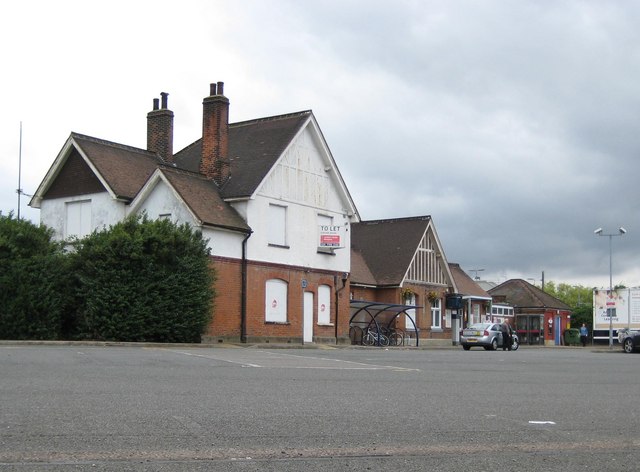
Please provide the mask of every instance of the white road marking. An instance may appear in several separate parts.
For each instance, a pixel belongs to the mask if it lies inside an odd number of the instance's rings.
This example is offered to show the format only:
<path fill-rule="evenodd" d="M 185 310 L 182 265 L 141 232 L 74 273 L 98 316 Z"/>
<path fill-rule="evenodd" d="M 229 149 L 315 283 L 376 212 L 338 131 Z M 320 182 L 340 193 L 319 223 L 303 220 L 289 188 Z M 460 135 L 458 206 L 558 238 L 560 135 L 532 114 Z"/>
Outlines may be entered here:
<path fill-rule="evenodd" d="M 225 356 L 222 350 L 215 354 L 205 354 L 165 349 L 171 352 L 188 356 L 208 359 L 240 365 L 243 367 L 269 368 L 309 369 L 326 370 L 390 370 L 402 372 L 419 372 L 421 369 L 407 368 L 395 366 L 368 364 L 357 362 L 309 356 L 302 356 L 278 352 L 253 350 L 242 352 L 233 349 L 231 356 Z M 263 358 L 260 364 L 255 363 L 256 353 Z"/>

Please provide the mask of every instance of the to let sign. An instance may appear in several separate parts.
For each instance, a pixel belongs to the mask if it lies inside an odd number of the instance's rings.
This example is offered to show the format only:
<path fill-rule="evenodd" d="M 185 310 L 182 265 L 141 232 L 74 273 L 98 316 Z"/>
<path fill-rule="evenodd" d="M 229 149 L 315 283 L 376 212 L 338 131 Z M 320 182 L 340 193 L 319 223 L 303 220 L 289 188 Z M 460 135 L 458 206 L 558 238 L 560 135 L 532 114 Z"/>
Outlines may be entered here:
<path fill-rule="evenodd" d="M 340 248 L 344 247 L 342 230 L 343 232 L 342 226 L 332 225 L 319 225 L 319 239 L 318 246 L 325 248 Z"/>

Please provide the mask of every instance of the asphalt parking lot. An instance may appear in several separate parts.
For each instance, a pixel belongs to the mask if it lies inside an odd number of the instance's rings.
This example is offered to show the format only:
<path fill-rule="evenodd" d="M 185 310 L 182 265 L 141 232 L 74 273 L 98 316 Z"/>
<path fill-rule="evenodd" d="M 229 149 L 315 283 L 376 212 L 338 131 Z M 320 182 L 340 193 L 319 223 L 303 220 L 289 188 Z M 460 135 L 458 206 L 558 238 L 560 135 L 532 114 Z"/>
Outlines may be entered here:
<path fill-rule="evenodd" d="M 618 350 L 523 348 L 515 352 L 451 349 L 278 349 L 224 347 L 200 348 L 173 346 L 42 346 L 0 345 L 0 470 L 172 470 L 274 470 L 478 470 L 633 470 L 640 459 L 640 424 L 637 405 L 640 355 L 627 355 Z"/>

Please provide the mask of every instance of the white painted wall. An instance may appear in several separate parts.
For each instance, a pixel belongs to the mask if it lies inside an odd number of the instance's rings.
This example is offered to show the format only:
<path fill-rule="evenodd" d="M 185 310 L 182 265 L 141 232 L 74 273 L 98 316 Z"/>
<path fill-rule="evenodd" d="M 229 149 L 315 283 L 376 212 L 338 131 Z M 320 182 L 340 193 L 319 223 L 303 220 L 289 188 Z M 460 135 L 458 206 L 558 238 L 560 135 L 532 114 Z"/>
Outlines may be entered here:
<path fill-rule="evenodd" d="M 341 200 L 341 195 L 332 168 L 327 171 L 330 163 L 322 151 L 317 139 L 317 135 L 308 127 L 290 147 L 260 188 L 255 199 L 250 201 L 241 211 L 245 214 L 249 225 L 254 229 L 255 233 L 249 240 L 249 259 L 325 270 L 350 272 L 350 231 L 346 231 L 345 248 L 335 250 L 335 255 L 318 253 L 318 214 L 332 216 L 334 224 L 348 227 L 351 221 L 346 212 L 347 203 Z M 267 236 L 269 203 L 287 207 L 287 248 L 269 246 Z"/>
<path fill-rule="evenodd" d="M 149 218 L 153 220 L 159 219 L 160 215 L 165 215 L 169 214 L 172 222 L 180 224 L 187 223 L 193 226 L 196 222 L 191 213 L 181 201 L 176 196 L 172 189 L 163 181 L 159 179 L 153 189 L 148 193 L 146 198 L 139 206 L 136 210 L 137 214 L 146 213 Z"/>
<path fill-rule="evenodd" d="M 53 229 L 55 239 L 60 240 L 64 239 L 66 234 L 65 230 L 66 220 L 66 202 L 91 201 L 91 225 L 92 231 L 104 229 L 120 221 L 125 217 L 126 211 L 124 203 L 113 199 L 107 191 L 99 193 L 52 199 L 48 199 L 42 200 L 40 210 L 40 217 L 41 223 Z"/>
<path fill-rule="evenodd" d="M 334 168 L 315 127 L 311 123 L 299 135 L 265 181 L 254 199 L 233 203 L 234 207 L 245 219 L 254 232 L 248 241 L 248 258 L 253 260 L 306 267 L 314 269 L 343 272 L 350 272 L 350 222 L 355 217 L 346 215 L 350 202 L 346 201 Z M 92 200 L 92 230 L 101 230 L 122 220 L 132 210 L 123 202 L 113 200 L 108 192 L 41 201 L 41 222 L 54 229 L 56 238 L 61 239 L 65 233 L 65 203 L 71 201 Z M 173 222 L 197 226 L 197 222 L 191 213 L 165 182 L 160 180 L 136 209 L 136 213 L 146 212 L 152 220 L 169 213 Z M 213 255 L 241 259 L 243 234 L 226 230 L 201 228 Z M 334 250 L 334 255 L 318 252 L 318 214 L 332 217 L 334 225 L 344 226 L 347 230 L 345 234 L 344 248 Z M 287 248 L 268 246 L 268 217 L 270 203 L 287 206 Z"/>
<path fill-rule="evenodd" d="M 242 254 L 241 244 L 243 239 L 243 235 L 232 231 L 221 229 L 204 228 L 200 226 L 186 206 L 182 202 L 168 185 L 162 180 L 158 180 L 157 183 L 137 209 L 138 214 L 145 212 L 150 219 L 158 219 L 161 215 L 165 215 L 169 214 L 171 221 L 177 224 L 182 224 L 186 223 L 201 230 L 212 255 L 234 258 L 241 258 Z"/>

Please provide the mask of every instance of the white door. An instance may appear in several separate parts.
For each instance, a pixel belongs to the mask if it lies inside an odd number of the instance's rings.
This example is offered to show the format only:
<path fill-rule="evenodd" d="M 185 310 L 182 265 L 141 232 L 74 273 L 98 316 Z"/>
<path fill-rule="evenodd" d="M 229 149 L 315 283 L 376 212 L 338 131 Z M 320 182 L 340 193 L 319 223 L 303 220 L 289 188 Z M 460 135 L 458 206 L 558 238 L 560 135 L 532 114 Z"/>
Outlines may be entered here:
<path fill-rule="evenodd" d="M 308 343 L 313 342 L 313 318 L 314 300 L 314 296 L 312 292 L 304 292 L 303 307 L 303 343 Z"/>

